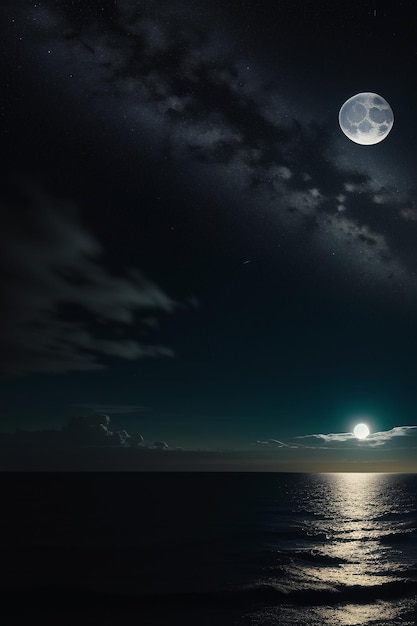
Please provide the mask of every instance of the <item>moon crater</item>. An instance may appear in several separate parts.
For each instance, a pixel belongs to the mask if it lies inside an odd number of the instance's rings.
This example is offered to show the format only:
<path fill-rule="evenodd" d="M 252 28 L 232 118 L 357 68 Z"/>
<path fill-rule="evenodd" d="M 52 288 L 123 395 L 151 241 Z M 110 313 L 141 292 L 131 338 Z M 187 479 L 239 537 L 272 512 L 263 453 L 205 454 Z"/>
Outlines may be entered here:
<path fill-rule="evenodd" d="M 353 142 L 363 145 L 373 145 L 382 141 L 389 133 L 393 125 L 394 119 L 393 112 L 387 101 L 382 97 L 370 92 L 363 92 L 351 97 L 344 103 L 339 112 L 339 125 L 344 134 Z"/>

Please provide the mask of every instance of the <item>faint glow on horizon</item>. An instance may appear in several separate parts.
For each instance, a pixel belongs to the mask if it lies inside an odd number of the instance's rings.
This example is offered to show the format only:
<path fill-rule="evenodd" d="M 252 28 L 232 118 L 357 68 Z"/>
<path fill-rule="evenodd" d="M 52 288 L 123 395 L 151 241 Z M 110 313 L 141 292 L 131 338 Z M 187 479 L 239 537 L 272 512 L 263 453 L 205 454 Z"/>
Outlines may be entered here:
<path fill-rule="evenodd" d="M 353 433 L 357 439 L 362 440 L 366 438 L 370 433 L 370 431 L 367 425 L 363 423 L 358 423 L 354 428 Z"/>

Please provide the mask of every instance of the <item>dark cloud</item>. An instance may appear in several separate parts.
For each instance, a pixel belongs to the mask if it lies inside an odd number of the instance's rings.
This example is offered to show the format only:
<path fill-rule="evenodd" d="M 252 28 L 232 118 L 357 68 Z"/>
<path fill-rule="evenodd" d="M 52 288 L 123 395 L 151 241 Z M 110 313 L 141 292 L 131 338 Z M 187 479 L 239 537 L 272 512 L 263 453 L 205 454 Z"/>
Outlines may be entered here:
<path fill-rule="evenodd" d="M 73 470 L 80 469 L 84 471 L 105 470 L 125 470 L 157 468 L 160 463 L 164 464 L 164 455 L 181 455 L 186 454 L 180 447 L 172 448 L 165 440 L 156 441 L 152 444 L 146 444 L 143 435 L 138 432 L 129 432 L 124 429 L 112 430 L 110 415 L 98 413 L 70 417 L 65 426 L 58 430 L 41 430 L 29 431 L 18 429 L 13 433 L 0 433 L 0 470 L 41 469 L 47 471 L 54 469 L 63 470 Z M 117 411 L 120 407 L 114 407 Z"/>
<path fill-rule="evenodd" d="M 166 450 L 170 448 L 169 447 L 168 444 L 164 441 L 155 441 L 153 445 L 154 448 L 162 450 Z"/>
<path fill-rule="evenodd" d="M 93 415 L 76 417 L 71 418 L 68 422 L 67 428 L 62 430 L 63 440 L 70 445 L 125 446 L 137 447 L 142 445 L 144 440 L 140 433 L 135 433 L 129 434 L 126 430 L 114 431 L 110 430 L 110 416 L 103 414 L 97 414 Z"/>
<path fill-rule="evenodd" d="M 31 450 L 74 448 L 80 446 L 103 447 L 142 447 L 144 442 L 143 436 L 139 432 L 129 433 L 125 430 L 113 431 L 110 426 L 111 422 L 109 415 L 96 413 L 88 415 L 70 417 L 66 426 L 59 430 L 27 431 L 17 429 L 14 434 L 1 434 L 0 443 L 10 449 L 17 448 Z"/>
<path fill-rule="evenodd" d="M 104 265 L 104 251 L 98 241 L 78 221 L 76 208 L 68 201 L 48 196 L 36 188 L 23 184 L 19 191 L 2 201 L 0 223 L 0 275 L 2 284 L 0 340 L 1 353 L 0 368 L 6 374 L 19 375 L 35 372 L 64 372 L 72 370 L 94 370 L 104 368 L 103 356 L 131 359 L 145 357 L 168 356 L 173 353 L 165 346 L 147 345 L 137 339 L 142 316 L 146 319 L 150 313 L 171 313 L 175 308 L 174 302 L 156 285 L 146 278 L 136 269 L 128 270 L 125 276 L 115 275 Z M 102 332 L 97 333 L 97 321 L 101 324 Z"/>

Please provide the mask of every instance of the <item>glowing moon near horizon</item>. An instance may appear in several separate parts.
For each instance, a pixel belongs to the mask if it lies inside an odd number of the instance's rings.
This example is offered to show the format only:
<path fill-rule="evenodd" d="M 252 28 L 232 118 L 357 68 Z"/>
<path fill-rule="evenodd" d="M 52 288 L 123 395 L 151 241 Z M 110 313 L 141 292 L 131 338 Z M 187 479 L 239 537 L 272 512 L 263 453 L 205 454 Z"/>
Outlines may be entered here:
<path fill-rule="evenodd" d="M 392 109 L 386 100 L 377 94 L 370 92 L 364 92 L 355 95 L 348 99 L 342 106 L 339 112 L 339 125 L 344 134 L 352 141 L 358 144 L 365 145 L 374 145 L 384 140 L 391 130 L 394 122 L 394 117 Z"/>
<path fill-rule="evenodd" d="M 370 433 L 370 431 L 367 425 L 363 423 L 359 423 L 354 427 L 353 432 L 353 433 L 357 439 L 362 440 L 366 438 Z"/>

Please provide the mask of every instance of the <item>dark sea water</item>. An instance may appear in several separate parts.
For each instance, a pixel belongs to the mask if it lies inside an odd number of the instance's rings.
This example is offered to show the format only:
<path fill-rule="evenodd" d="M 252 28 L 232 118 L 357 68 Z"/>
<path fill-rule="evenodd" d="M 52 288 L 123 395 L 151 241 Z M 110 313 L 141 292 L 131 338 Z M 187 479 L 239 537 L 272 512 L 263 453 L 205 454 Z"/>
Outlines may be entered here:
<path fill-rule="evenodd" d="M 3 498 L 1 567 L 2 575 L 1 609 L 11 624 L 28 623 L 28 618 L 41 615 L 44 623 L 74 623 L 82 617 L 101 624 L 199 624 L 259 626 L 285 625 L 380 626 L 417 624 L 417 476 L 394 474 L 118 474 L 42 474 L 1 476 Z"/>

